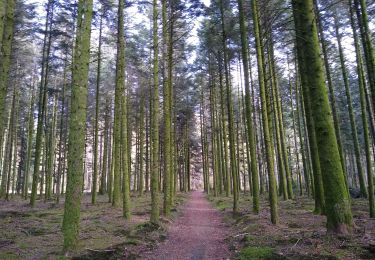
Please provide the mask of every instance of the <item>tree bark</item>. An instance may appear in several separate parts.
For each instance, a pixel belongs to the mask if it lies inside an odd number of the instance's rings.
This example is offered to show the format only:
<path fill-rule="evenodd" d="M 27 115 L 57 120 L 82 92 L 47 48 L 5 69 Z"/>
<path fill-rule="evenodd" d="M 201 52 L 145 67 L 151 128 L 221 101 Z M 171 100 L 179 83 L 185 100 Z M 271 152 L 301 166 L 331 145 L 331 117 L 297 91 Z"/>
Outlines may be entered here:
<path fill-rule="evenodd" d="M 80 211 L 82 192 L 83 160 L 85 145 L 86 114 L 87 100 L 88 71 L 89 67 L 90 52 L 91 24 L 93 8 L 93 0 L 79 0 L 78 5 L 76 40 L 74 50 L 74 54 L 72 70 L 72 85 L 71 108 L 69 130 L 68 153 L 68 163 L 67 184 L 63 223 L 64 249 L 66 251 L 74 249 L 77 245 L 79 230 Z"/>

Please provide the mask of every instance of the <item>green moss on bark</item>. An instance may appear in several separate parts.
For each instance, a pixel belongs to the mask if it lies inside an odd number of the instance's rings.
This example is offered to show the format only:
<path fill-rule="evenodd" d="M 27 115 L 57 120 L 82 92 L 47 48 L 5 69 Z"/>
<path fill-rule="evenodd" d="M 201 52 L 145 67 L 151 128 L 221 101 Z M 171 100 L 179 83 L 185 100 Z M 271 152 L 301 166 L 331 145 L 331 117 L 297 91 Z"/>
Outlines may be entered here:
<path fill-rule="evenodd" d="M 247 36 L 248 29 L 246 25 L 245 18 L 245 12 L 244 7 L 243 0 L 238 0 L 239 16 L 240 21 L 241 43 L 242 56 L 244 77 L 245 87 L 245 105 L 246 125 L 248 145 L 247 149 L 248 149 L 250 155 L 249 162 L 250 160 L 251 182 L 252 186 L 251 189 L 253 197 L 253 209 L 254 213 L 259 213 L 259 176 L 257 164 L 256 151 L 255 137 L 252 112 L 252 107 L 250 95 L 250 87 L 249 62 L 248 35 Z"/>
<path fill-rule="evenodd" d="M 328 231 L 343 233 L 349 233 L 353 225 L 348 191 L 346 188 L 335 132 L 325 84 L 324 69 L 320 55 L 319 42 L 312 0 L 293 0 L 293 11 L 297 35 L 296 34 L 298 52 L 299 58 L 299 62 L 303 64 L 301 73 L 303 73 L 306 80 L 301 83 L 305 84 L 304 88 L 309 90 L 308 95 L 312 101 L 311 106 L 315 127 L 321 169 L 324 169 L 322 173 L 325 196 L 325 201 L 327 220 L 327 227 Z"/>
<path fill-rule="evenodd" d="M 263 132 L 268 170 L 269 184 L 269 197 L 271 209 L 271 220 L 274 225 L 278 223 L 277 192 L 276 185 L 276 180 L 274 172 L 274 157 L 273 146 L 270 132 L 268 116 L 267 110 L 268 104 L 266 96 L 266 91 L 264 79 L 264 62 L 263 58 L 260 28 L 258 8 L 257 0 L 252 0 L 252 13 L 254 24 L 254 31 L 256 42 L 256 47 L 258 66 L 258 74 L 260 89 L 260 96 L 262 108 L 262 112 Z"/>
<path fill-rule="evenodd" d="M 93 0 L 79 0 L 78 4 L 76 42 L 74 50 L 74 55 L 72 69 L 72 85 L 71 108 L 69 129 L 68 158 L 67 186 L 63 220 L 64 250 L 69 250 L 73 249 L 77 246 L 79 230 L 80 214 L 82 192 L 83 170 L 83 158 L 85 146 L 86 112 L 88 76 L 90 53 L 91 22 L 92 18 Z"/>
<path fill-rule="evenodd" d="M 158 47 L 158 9 L 157 0 L 153 0 L 153 56 L 153 88 L 152 92 L 151 127 L 151 192 L 152 199 L 151 206 L 151 216 L 150 221 L 155 224 L 159 224 L 159 172 L 160 168 L 159 157 L 159 61 L 158 56 L 159 52 Z"/>

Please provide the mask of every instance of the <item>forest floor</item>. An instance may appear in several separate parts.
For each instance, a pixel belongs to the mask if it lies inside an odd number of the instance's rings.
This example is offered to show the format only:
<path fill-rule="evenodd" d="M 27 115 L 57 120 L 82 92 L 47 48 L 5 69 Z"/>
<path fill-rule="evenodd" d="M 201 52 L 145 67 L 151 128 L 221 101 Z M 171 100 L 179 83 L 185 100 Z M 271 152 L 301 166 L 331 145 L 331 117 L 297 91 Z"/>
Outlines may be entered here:
<path fill-rule="evenodd" d="M 313 214 L 314 202 L 306 197 L 298 197 L 294 200 L 283 201 L 279 201 L 279 209 L 280 223 L 276 226 L 271 224 L 270 217 L 269 204 L 266 197 L 261 198 L 261 210 L 258 216 L 252 213 L 252 201 L 248 195 L 241 195 L 239 203 L 239 213 L 234 216 L 232 213 L 232 198 L 218 197 L 208 196 L 211 203 L 224 214 L 224 220 L 232 227 L 232 233 L 227 239 L 230 248 L 235 254 L 237 259 L 304 259 L 308 260 L 319 259 L 375 259 L 375 220 L 369 218 L 368 209 L 368 202 L 364 199 L 353 199 L 352 204 L 353 216 L 356 227 L 352 235 L 346 236 L 339 236 L 327 235 L 325 226 L 326 224 L 326 217 Z"/>
<path fill-rule="evenodd" d="M 177 194 L 176 207 L 172 209 L 172 217 L 167 219 L 162 217 L 160 227 L 148 223 L 150 212 L 150 193 L 142 197 L 132 196 L 132 220 L 123 220 L 121 208 L 113 208 L 107 201 L 107 196 L 98 196 L 98 204 L 90 205 L 91 196 L 87 194 L 83 198 L 81 218 L 80 240 L 76 250 L 68 258 L 61 253 L 63 240 L 61 229 L 63 210 L 63 199 L 58 206 L 51 202 L 44 203 L 38 200 L 36 208 L 29 208 L 28 202 L 14 196 L 11 201 L 0 201 L 0 259 L 152 259 L 312 259 L 375 259 L 375 221 L 369 218 L 366 199 L 353 199 L 352 205 L 355 229 L 352 235 L 339 237 L 326 234 L 325 217 L 313 214 L 314 203 L 310 198 L 302 197 L 287 201 L 279 201 L 280 223 L 276 226 L 270 223 L 268 202 L 266 197 L 261 198 L 261 212 L 257 216 L 251 212 L 252 202 L 248 195 L 241 195 L 239 202 L 239 214 L 232 215 L 232 198 L 207 196 L 200 192 L 195 192 L 188 194 Z"/>
<path fill-rule="evenodd" d="M 176 208 L 172 209 L 172 219 L 161 219 L 162 225 L 154 226 L 148 223 L 151 205 L 150 194 L 146 193 L 143 197 L 132 196 L 132 215 L 130 220 L 124 220 L 122 216 L 122 208 L 113 208 L 108 201 L 108 195 L 98 196 L 96 205 L 91 205 L 91 194 L 84 194 L 81 213 L 80 238 L 77 248 L 69 258 L 82 259 L 115 259 L 119 258 L 134 259 L 142 252 L 153 249 L 158 243 L 166 238 L 166 225 L 179 215 L 177 207 L 186 200 L 187 194 L 178 194 L 176 200 Z M 35 208 L 30 208 L 28 202 L 18 197 L 14 197 L 9 201 L 0 200 L 0 259 L 69 259 L 62 254 L 63 238 L 61 228 L 63 213 L 63 198 L 58 206 L 53 201 L 44 203 L 38 200 Z"/>
<path fill-rule="evenodd" d="M 228 259 L 232 258 L 232 254 L 229 249 L 228 244 L 224 239 L 230 235 L 230 230 L 227 225 L 223 222 L 223 215 L 210 204 L 203 192 L 196 191 L 191 193 L 187 202 L 181 208 L 181 214 L 168 228 L 168 236 L 166 241 L 162 243 L 154 250 L 145 253 L 140 256 L 140 259 L 169 260 L 175 260 L 190 259 L 194 260 L 203 259 Z"/>

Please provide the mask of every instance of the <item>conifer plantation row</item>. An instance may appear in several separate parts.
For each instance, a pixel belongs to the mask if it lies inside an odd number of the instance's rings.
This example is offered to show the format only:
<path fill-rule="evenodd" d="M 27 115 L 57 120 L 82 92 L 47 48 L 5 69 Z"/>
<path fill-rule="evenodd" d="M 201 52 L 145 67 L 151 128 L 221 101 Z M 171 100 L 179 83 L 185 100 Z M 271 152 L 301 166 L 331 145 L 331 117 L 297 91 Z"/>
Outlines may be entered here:
<path fill-rule="evenodd" d="M 31 207 L 48 202 L 65 203 L 62 227 L 65 251 L 74 249 L 79 238 L 81 203 L 84 194 L 90 194 L 92 205 L 98 204 L 98 195 L 105 195 L 114 208 L 122 208 L 124 218 L 130 221 L 133 198 L 151 194 L 150 222 L 158 226 L 161 216 L 170 217 L 177 193 L 203 189 L 208 195 L 230 197 L 233 202 L 233 214 L 238 213 L 240 194 L 251 198 L 248 208 L 256 215 L 262 211 L 260 199 L 266 196 L 269 202 L 270 220 L 276 226 L 279 222 L 278 201 L 307 197 L 315 202 L 314 213 L 326 216 L 327 233 L 347 235 L 355 229 L 351 207 L 359 197 L 368 199 L 368 216 L 375 218 L 374 184 L 375 150 L 375 22 L 375 5 L 373 1 L 359 0 L 293 0 L 289 1 L 271 0 L 152 0 L 148 1 L 100 0 L 65 1 L 61 0 L 0 0 L 0 198 L 9 201 L 22 197 Z"/>

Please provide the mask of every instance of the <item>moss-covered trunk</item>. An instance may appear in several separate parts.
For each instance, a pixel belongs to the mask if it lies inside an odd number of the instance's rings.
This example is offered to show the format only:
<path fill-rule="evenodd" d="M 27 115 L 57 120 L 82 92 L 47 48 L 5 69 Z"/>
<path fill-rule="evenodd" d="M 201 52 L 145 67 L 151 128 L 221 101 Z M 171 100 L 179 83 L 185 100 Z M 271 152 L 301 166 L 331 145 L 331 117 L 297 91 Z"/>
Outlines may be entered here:
<path fill-rule="evenodd" d="M 145 135 L 144 130 L 145 108 L 144 110 L 145 102 L 145 98 L 144 91 L 142 88 L 141 93 L 140 107 L 139 118 L 139 183 L 138 190 L 139 196 L 142 196 L 144 192 L 144 141 Z"/>
<path fill-rule="evenodd" d="M 106 98 L 105 108 L 104 123 L 103 144 L 103 155 L 102 159 L 101 178 L 101 190 L 99 191 L 102 195 L 108 192 L 109 186 L 109 171 L 110 143 L 111 140 L 110 135 L 110 130 L 111 106 L 111 102 L 110 98 Z"/>
<path fill-rule="evenodd" d="M 279 186 L 279 195 L 283 195 L 283 200 L 288 200 L 289 198 L 288 194 L 286 172 L 286 168 L 282 146 L 281 136 L 280 121 L 280 116 L 278 112 L 278 104 L 276 92 L 277 85 L 276 84 L 276 79 L 274 76 L 274 69 L 272 65 L 271 66 L 272 61 L 271 56 L 271 49 L 269 45 L 268 54 L 268 62 L 269 66 L 268 67 L 269 71 L 270 83 L 270 94 L 268 94 L 268 100 L 271 104 L 271 106 L 274 112 L 269 114 L 270 118 L 274 117 L 273 118 L 275 130 L 274 129 L 274 134 L 276 141 L 276 149 L 277 153 L 276 155 L 278 164 Z M 273 39 L 268 39 L 270 43 Z M 272 124 L 272 118 L 269 122 Z"/>
<path fill-rule="evenodd" d="M 98 172 L 98 166 L 99 160 L 98 155 L 98 151 L 99 123 L 99 101 L 100 103 L 99 95 L 101 79 L 101 60 L 102 50 L 101 52 L 102 46 L 102 33 L 103 15 L 100 15 L 99 28 L 99 39 L 97 59 L 98 59 L 97 70 L 96 85 L 95 102 L 95 106 L 94 139 L 94 148 L 93 171 L 92 188 L 91 193 L 91 203 L 94 204 L 96 203 L 97 190 Z"/>
<path fill-rule="evenodd" d="M 252 186 L 251 188 L 253 197 L 253 210 L 255 213 L 259 213 L 259 181 L 256 152 L 255 135 L 254 130 L 252 110 L 252 105 L 250 95 L 250 86 L 249 63 L 248 56 L 249 58 L 248 39 L 248 29 L 246 25 L 245 18 L 245 12 L 244 7 L 243 0 L 238 0 L 239 16 L 240 22 L 241 42 L 242 58 L 244 75 L 245 91 L 245 106 L 246 124 L 248 147 L 247 148 L 249 152 L 250 158 L 247 159 L 250 161 L 251 182 Z M 250 178 L 250 172 L 249 175 Z"/>
<path fill-rule="evenodd" d="M 213 84 L 210 88 L 210 107 L 211 129 L 211 156 L 212 160 L 213 180 L 214 196 L 218 196 L 219 192 L 218 178 L 219 172 L 218 160 L 217 155 L 218 155 L 217 150 L 217 120 L 216 116 L 214 100 L 215 88 L 215 84 Z"/>
<path fill-rule="evenodd" d="M 86 114 L 87 100 L 88 71 L 89 67 L 90 51 L 91 25 L 93 6 L 93 0 L 79 0 L 78 5 L 76 39 L 75 44 L 72 71 L 72 89 L 68 147 L 68 166 L 67 179 L 66 198 L 65 202 L 63 224 L 62 228 L 64 237 L 64 249 L 69 250 L 73 249 L 77 246 L 79 230 L 80 213 L 82 192 L 83 160 L 85 145 Z"/>
<path fill-rule="evenodd" d="M 271 209 L 271 220 L 273 224 L 277 224 L 278 222 L 277 194 L 276 180 L 274 172 L 274 150 L 271 138 L 268 116 L 267 110 L 268 104 L 266 96 L 266 88 L 264 80 L 264 66 L 263 59 L 260 26 L 257 0 L 252 0 L 251 4 L 252 8 L 252 15 L 254 23 L 254 32 L 256 43 L 256 47 L 258 66 L 258 76 L 260 92 L 260 96 L 262 108 L 262 114 L 263 132 L 266 155 L 266 159 L 268 168 L 269 190 L 269 197 Z"/>
<path fill-rule="evenodd" d="M 357 126 L 356 125 L 355 118 L 350 90 L 349 81 L 343 49 L 342 44 L 342 38 L 339 31 L 339 26 L 336 15 L 334 19 L 335 23 L 335 29 L 336 39 L 338 43 L 339 56 L 342 74 L 343 79 L 344 83 L 349 116 L 350 121 L 352 138 L 356 160 L 357 172 L 359 178 L 360 184 L 360 188 L 362 196 L 367 197 L 367 192 L 366 185 L 364 179 L 364 174 L 361 159 L 360 148 L 358 138 Z M 347 183 L 347 177 L 345 174 L 346 181 Z"/>
<path fill-rule="evenodd" d="M 157 0 L 153 0 L 153 88 L 152 92 L 151 123 L 151 167 L 150 171 L 151 177 L 151 195 L 152 199 L 151 206 L 151 216 L 150 221 L 155 224 L 159 223 L 159 173 L 160 167 L 159 160 L 160 162 L 159 151 L 159 60 L 158 56 L 159 52 L 158 47 L 159 49 L 158 28 L 158 7 Z"/>
<path fill-rule="evenodd" d="M 236 213 L 238 209 L 238 201 L 239 197 L 238 190 L 238 186 L 236 152 L 234 121 L 233 97 L 230 79 L 230 73 L 228 57 L 227 42 L 227 34 L 225 26 L 225 18 L 224 5 L 223 0 L 221 0 L 220 3 L 221 20 L 223 56 L 224 64 L 226 95 L 226 105 L 228 117 L 228 127 L 230 162 L 230 169 L 232 181 L 233 203 L 233 212 Z M 218 62 L 221 63 L 221 61 Z"/>
<path fill-rule="evenodd" d="M 345 167 L 346 162 L 344 153 L 343 148 L 340 127 L 339 123 L 340 119 L 337 111 L 336 98 L 334 92 L 334 88 L 331 75 L 331 66 L 329 62 L 328 53 L 328 48 L 326 38 L 324 32 L 320 11 L 318 5 L 318 0 L 314 0 L 314 10 L 317 17 L 317 20 L 316 20 L 318 28 L 323 56 L 324 65 L 325 69 L 327 82 L 329 93 L 330 103 L 332 111 L 333 118 L 337 143 L 339 148 L 340 158 L 342 165 L 342 169 L 346 177 L 346 165 Z"/>
<path fill-rule="evenodd" d="M 28 198 L 29 185 L 30 165 L 31 159 L 32 145 L 34 129 L 34 115 L 33 117 L 35 98 L 35 91 L 33 86 L 32 95 L 30 101 L 28 117 L 27 130 L 27 140 L 26 157 L 25 170 L 24 175 L 23 190 L 23 194 L 24 200 Z"/>
<path fill-rule="evenodd" d="M 366 68 L 367 68 L 367 75 L 371 91 L 372 105 L 374 109 L 375 106 L 375 52 L 373 44 L 373 39 L 371 36 L 372 33 L 369 25 L 368 8 L 365 0 L 354 0 L 354 5 L 356 12 L 359 26 L 362 40 L 362 44 L 364 52 Z"/>
<path fill-rule="evenodd" d="M 14 28 L 15 0 L 3 0 L 0 6 L 0 56 L 0 142 L 3 143 L 3 139 L 4 127 L 6 124 L 6 111 L 5 107 L 8 84 L 9 73 L 11 62 L 11 55 L 13 38 Z"/>
<path fill-rule="evenodd" d="M 305 129 L 305 136 L 308 135 L 307 149 L 308 153 L 306 153 L 308 160 L 307 160 L 311 165 L 312 171 L 309 171 L 312 176 L 310 178 L 311 182 L 312 192 L 315 198 L 315 206 L 314 213 L 319 214 L 324 214 L 325 210 L 324 191 L 322 175 L 318 146 L 317 139 L 317 134 L 316 134 L 311 102 L 309 94 L 309 90 L 306 76 L 307 76 L 304 65 L 302 55 L 302 49 L 298 47 L 298 41 L 297 44 L 297 52 L 299 71 L 299 75 L 301 79 L 301 83 L 302 91 L 300 92 L 300 96 L 301 111 L 305 116 L 303 117 Z"/>
<path fill-rule="evenodd" d="M 225 181 L 224 186 L 225 192 L 228 197 L 231 191 L 231 186 L 229 172 L 229 165 L 228 142 L 228 137 L 227 122 L 226 117 L 227 119 L 227 114 L 225 108 L 225 89 L 224 89 L 222 64 L 220 60 L 219 65 L 219 70 L 220 100 L 219 104 L 220 110 L 220 114 L 217 110 L 215 114 L 219 113 L 218 122 L 219 131 L 218 134 L 218 138 L 220 139 L 219 144 L 221 145 L 217 148 L 221 150 L 220 154 L 223 156 L 219 158 L 221 165 L 221 174 Z M 217 188 L 220 193 L 222 192 L 222 188 L 220 183 Z M 215 86 L 215 80 L 213 75 L 212 80 Z"/>
<path fill-rule="evenodd" d="M 327 94 L 322 61 L 320 57 L 319 42 L 312 0 L 293 0 L 293 9 L 296 31 L 297 46 L 300 64 L 302 69 L 301 72 L 305 78 L 302 82 L 304 89 L 309 91 L 305 94 L 315 101 L 310 103 L 313 114 L 321 168 L 325 170 L 322 173 L 325 196 L 325 201 L 327 220 L 327 229 L 332 232 L 345 233 L 349 233 L 353 225 L 349 195 L 345 183 L 345 177 L 343 172 L 330 108 Z"/>
<path fill-rule="evenodd" d="M 171 178 L 173 177 L 172 172 L 172 111 L 172 96 L 173 78 L 172 80 L 173 72 L 173 19 L 175 19 L 171 16 L 168 24 L 167 19 L 167 0 L 162 0 L 162 12 L 163 34 L 163 40 L 164 44 L 163 49 L 164 62 L 165 66 L 164 74 L 165 76 L 163 84 L 163 94 L 164 132 L 164 141 L 163 146 L 164 158 L 164 186 L 163 190 L 164 194 L 163 208 L 163 212 L 165 216 L 169 216 L 170 214 L 172 198 L 171 197 Z"/>
<path fill-rule="evenodd" d="M 351 28 L 353 33 L 354 43 L 356 55 L 357 71 L 358 77 L 358 84 L 360 96 L 361 114 L 362 118 L 363 134 L 365 145 L 366 165 L 368 181 L 369 207 L 370 217 L 373 218 L 375 217 L 375 207 L 374 194 L 373 171 L 372 165 L 373 163 L 373 158 L 371 155 L 371 149 L 368 119 L 365 88 L 366 88 L 366 82 L 363 68 L 363 64 L 359 41 L 356 29 L 354 17 L 354 12 L 352 2 L 352 0 L 349 0 L 349 5 Z"/>

